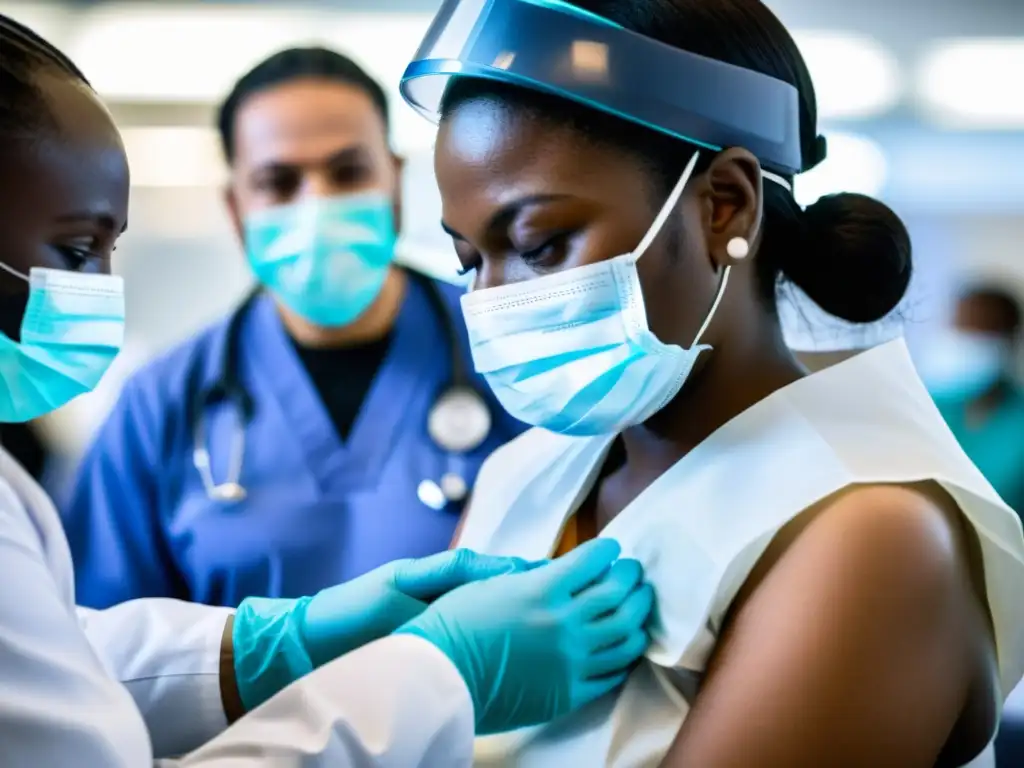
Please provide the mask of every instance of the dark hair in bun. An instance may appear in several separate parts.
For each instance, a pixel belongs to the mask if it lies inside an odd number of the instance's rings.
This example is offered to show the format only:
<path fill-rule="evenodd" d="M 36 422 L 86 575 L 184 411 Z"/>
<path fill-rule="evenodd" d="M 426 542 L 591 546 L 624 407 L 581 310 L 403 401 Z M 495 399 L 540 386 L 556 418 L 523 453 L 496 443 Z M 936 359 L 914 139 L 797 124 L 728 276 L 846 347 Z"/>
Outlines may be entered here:
<path fill-rule="evenodd" d="M 764 186 L 764 231 L 757 261 L 764 302 L 774 308 L 779 280 L 790 280 L 829 314 L 857 324 L 880 320 L 901 304 L 912 275 L 911 245 L 907 230 L 895 213 L 882 203 L 862 194 L 827 195 L 804 211 L 788 190 L 766 179 Z M 760 0 L 572 0 L 572 4 L 645 36 L 685 50 L 772 76 L 796 86 L 799 94 L 803 170 L 809 170 L 825 159 L 826 141 L 818 135 L 816 98 L 811 78 L 800 53 L 785 27 Z M 486 98 L 530 111 L 541 119 L 566 124 L 595 141 L 610 143 L 640 157 L 654 173 L 662 200 L 671 190 L 696 148 L 684 142 L 555 96 L 493 82 L 466 78 L 452 81 L 441 109 L 445 114 L 467 99 Z M 712 156 L 702 155 L 697 170 L 705 170 Z"/>
<path fill-rule="evenodd" d="M 865 195 L 846 193 L 825 196 L 802 211 L 789 192 L 767 182 L 765 186 L 765 235 L 757 264 L 764 291 L 773 290 L 780 277 L 788 279 L 831 315 L 853 323 L 870 323 L 883 318 L 896 308 L 906 293 L 912 273 L 911 245 L 908 232 L 899 217 L 884 204 Z"/>

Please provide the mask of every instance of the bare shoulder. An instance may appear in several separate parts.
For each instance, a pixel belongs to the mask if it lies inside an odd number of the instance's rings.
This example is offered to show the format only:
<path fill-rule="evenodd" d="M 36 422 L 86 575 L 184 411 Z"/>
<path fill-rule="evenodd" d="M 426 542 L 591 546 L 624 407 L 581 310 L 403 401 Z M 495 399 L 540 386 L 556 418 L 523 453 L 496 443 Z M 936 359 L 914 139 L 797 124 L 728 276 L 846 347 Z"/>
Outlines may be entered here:
<path fill-rule="evenodd" d="M 918 591 L 930 594 L 945 593 L 973 583 L 973 573 L 980 568 L 976 536 L 951 498 L 937 484 L 924 483 L 913 486 L 877 485 L 853 487 L 825 500 L 794 520 L 779 532 L 748 581 L 740 600 L 754 592 L 774 571 L 805 572 L 819 582 L 848 573 L 859 573 L 858 579 L 839 579 L 845 590 L 862 590 L 885 584 L 911 597 Z"/>
<path fill-rule="evenodd" d="M 780 531 L 744 585 L 725 621 L 700 694 L 664 765 L 724 765 L 757 764 L 770 768 L 799 765 L 937 765 L 949 750 L 967 754 L 986 743 L 994 721 L 962 733 L 966 716 L 992 697 L 982 678 L 995 652 L 983 600 L 972 577 L 976 541 L 955 504 L 937 485 L 867 486 L 850 488 L 821 502 Z M 816 727 L 804 727 L 810 717 Z"/>

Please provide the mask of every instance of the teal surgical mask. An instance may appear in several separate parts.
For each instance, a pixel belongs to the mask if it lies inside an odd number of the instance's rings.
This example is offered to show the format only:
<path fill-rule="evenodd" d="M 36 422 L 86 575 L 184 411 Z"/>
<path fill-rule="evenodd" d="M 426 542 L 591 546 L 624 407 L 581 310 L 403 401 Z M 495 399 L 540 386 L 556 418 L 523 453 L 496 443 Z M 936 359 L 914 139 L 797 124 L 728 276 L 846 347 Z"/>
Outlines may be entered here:
<path fill-rule="evenodd" d="M 73 399 L 94 389 L 117 355 L 123 343 L 125 310 L 122 278 L 116 276 L 88 274 L 33 267 L 28 277 L 1 262 L 0 269 L 29 283 L 29 294 L 21 325 L 19 342 L 0 332 L 0 423 L 19 423 L 35 419 L 59 408 Z"/>
<path fill-rule="evenodd" d="M 250 215 L 245 222 L 245 241 L 248 260 L 258 281 L 289 309 L 310 322 L 325 327 L 339 327 L 351 323 L 367 310 L 380 293 L 393 260 L 397 238 L 391 200 L 383 192 L 325 198 L 315 198 L 291 205 L 261 210 Z"/>
<path fill-rule="evenodd" d="M 1000 336 L 949 329 L 945 329 L 932 335 L 915 357 L 917 369 L 930 393 L 938 399 L 970 401 L 982 395 L 994 387 L 1007 370 L 1012 353 L 1010 343 Z"/>

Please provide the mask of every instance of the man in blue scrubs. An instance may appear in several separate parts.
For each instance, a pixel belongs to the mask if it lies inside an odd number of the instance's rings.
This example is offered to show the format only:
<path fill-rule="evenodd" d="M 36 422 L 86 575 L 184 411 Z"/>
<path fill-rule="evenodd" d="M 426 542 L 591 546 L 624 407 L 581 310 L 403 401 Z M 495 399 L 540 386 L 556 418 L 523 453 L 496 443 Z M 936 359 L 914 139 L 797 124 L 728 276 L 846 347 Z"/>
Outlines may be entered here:
<path fill-rule="evenodd" d="M 1012 373 L 1021 330 L 1022 312 L 1017 299 L 1002 288 L 992 286 L 973 289 L 963 294 L 958 303 L 952 327 L 938 332 L 922 350 L 918 360 L 919 370 L 943 416 L 964 450 L 1004 500 L 1020 514 L 1024 513 L 1024 393 L 1014 380 Z"/>
<path fill-rule="evenodd" d="M 388 145 L 388 105 L 381 87 L 349 59 L 327 49 L 292 49 L 268 58 L 240 80 L 222 107 L 219 125 L 232 174 L 226 202 L 261 290 L 232 315 L 139 372 L 129 383 L 83 463 L 65 518 L 76 566 L 79 604 L 101 608 L 133 598 L 163 596 L 233 606 L 249 595 L 295 597 L 353 578 L 394 559 L 424 556 L 447 548 L 480 465 L 490 452 L 524 428 L 505 414 L 473 372 L 457 300 L 462 290 L 394 266 L 401 164 Z M 477 391 L 483 401 L 456 397 L 443 409 L 435 407 L 453 383 Z"/>

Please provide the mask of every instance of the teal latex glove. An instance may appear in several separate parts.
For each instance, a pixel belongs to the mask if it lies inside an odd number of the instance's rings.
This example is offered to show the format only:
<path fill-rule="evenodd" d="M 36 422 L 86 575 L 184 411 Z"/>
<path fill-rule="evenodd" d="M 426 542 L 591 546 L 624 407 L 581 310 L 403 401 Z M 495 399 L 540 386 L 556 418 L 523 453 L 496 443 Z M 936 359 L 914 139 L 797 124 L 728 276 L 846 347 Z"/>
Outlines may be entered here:
<path fill-rule="evenodd" d="M 423 559 L 396 561 L 344 584 L 323 590 L 315 596 L 292 600 L 252 598 L 243 601 L 235 615 L 233 631 L 234 664 L 239 695 L 246 709 L 252 709 L 289 684 L 322 665 L 368 643 L 390 634 L 426 609 L 430 602 L 454 589 L 478 580 L 530 569 L 532 565 L 521 559 L 485 556 L 466 550 L 455 550 Z"/>
<path fill-rule="evenodd" d="M 462 675 L 474 703 L 478 734 L 497 733 L 546 722 L 567 714 L 620 686 L 650 644 L 644 628 L 654 604 L 652 587 L 643 583 L 642 568 L 636 560 L 618 559 L 621 547 L 612 540 L 600 539 L 588 543 L 556 561 L 529 571 L 469 584 L 446 595 L 397 631 L 424 637 L 445 653 Z"/>

